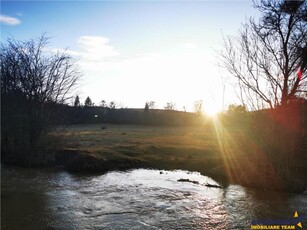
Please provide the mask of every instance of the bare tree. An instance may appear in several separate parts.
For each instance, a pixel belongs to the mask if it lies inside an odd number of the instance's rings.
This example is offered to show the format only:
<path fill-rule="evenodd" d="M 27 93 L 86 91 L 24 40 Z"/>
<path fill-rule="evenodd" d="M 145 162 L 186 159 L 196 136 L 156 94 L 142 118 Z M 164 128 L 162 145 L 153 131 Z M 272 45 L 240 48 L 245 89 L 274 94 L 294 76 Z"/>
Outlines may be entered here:
<path fill-rule="evenodd" d="M 49 39 L 45 36 L 42 36 L 36 40 L 24 41 L 17 41 L 13 39 L 9 39 L 6 43 L 1 43 L 0 48 L 0 54 L 1 62 L 0 66 L 1 82 L 1 134 L 2 138 L 1 147 L 5 156 L 6 153 L 18 153 L 21 157 L 25 157 L 35 153 L 38 147 L 41 143 L 50 127 L 60 120 L 61 116 L 55 111 L 60 111 L 66 101 L 71 97 L 70 93 L 74 89 L 81 74 L 78 70 L 74 60 L 64 52 L 49 52 L 47 47 Z"/>
<path fill-rule="evenodd" d="M 166 110 L 175 110 L 176 108 L 176 104 L 173 102 L 167 102 L 166 106 L 163 108 Z"/>
<path fill-rule="evenodd" d="M 145 108 L 144 109 L 145 111 L 149 111 L 149 105 L 147 101 L 145 104 Z"/>
<path fill-rule="evenodd" d="M 156 102 L 154 101 L 147 101 L 146 104 L 148 105 L 148 109 L 155 109 L 156 105 Z"/>
<path fill-rule="evenodd" d="M 307 91 L 307 77 L 304 73 L 307 66 L 307 1 L 261 0 L 253 5 L 262 12 L 262 16 L 259 21 L 251 18 L 243 27 L 238 37 L 234 38 L 228 37 L 224 39 L 224 49 L 220 54 L 220 59 L 223 65 L 237 80 L 240 91 L 240 93 L 252 108 L 260 107 L 263 105 L 273 108 L 279 105 L 283 105 L 296 98 L 305 96 Z M 302 76 L 296 72 L 300 69 Z"/>
<path fill-rule="evenodd" d="M 1 93 L 21 92 L 28 100 L 36 100 L 40 102 L 50 102 L 63 103 L 70 98 L 69 92 L 75 87 L 77 82 L 81 75 L 77 68 L 73 59 L 64 52 L 50 53 L 46 52 L 49 39 L 45 35 L 36 40 L 32 40 L 24 42 L 11 39 L 8 40 L 7 44 L 1 44 Z"/>
<path fill-rule="evenodd" d="M 109 108 L 112 109 L 116 109 L 118 106 L 116 102 L 115 101 L 111 101 L 109 104 Z"/>
<path fill-rule="evenodd" d="M 103 108 L 107 108 L 108 106 L 106 101 L 104 100 L 103 99 L 100 103 L 100 106 Z"/>

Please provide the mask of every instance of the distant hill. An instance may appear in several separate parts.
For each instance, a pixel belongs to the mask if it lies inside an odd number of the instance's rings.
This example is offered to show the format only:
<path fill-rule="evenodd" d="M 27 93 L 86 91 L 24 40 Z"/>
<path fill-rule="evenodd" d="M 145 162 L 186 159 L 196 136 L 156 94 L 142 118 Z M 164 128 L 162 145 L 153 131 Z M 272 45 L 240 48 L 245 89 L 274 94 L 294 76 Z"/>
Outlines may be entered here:
<path fill-rule="evenodd" d="M 121 124 L 150 125 L 172 126 L 193 125 L 200 123 L 198 122 L 204 118 L 193 113 L 173 110 L 151 109 L 147 110 L 138 108 L 126 108 L 114 109 L 95 106 L 91 107 L 75 107 L 67 106 L 64 110 L 66 124 L 78 124 L 101 123 Z"/>

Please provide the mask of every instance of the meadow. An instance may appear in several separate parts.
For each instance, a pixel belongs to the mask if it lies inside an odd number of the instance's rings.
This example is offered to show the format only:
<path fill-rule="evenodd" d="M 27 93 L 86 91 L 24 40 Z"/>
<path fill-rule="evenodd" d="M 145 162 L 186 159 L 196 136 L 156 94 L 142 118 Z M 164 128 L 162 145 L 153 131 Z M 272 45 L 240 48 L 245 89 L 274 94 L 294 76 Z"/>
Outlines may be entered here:
<path fill-rule="evenodd" d="M 102 173 L 112 170 L 123 170 L 135 168 L 151 168 L 164 170 L 178 169 L 196 171 L 211 177 L 222 184 L 237 183 L 251 187 L 274 190 L 301 191 L 305 189 L 306 156 L 306 145 L 304 141 L 305 137 L 301 135 L 301 131 L 289 130 L 289 127 L 294 127 L 294 122 L 289 123 L 288 127 L 272 122 L 271 118 L 266 118 L 262 115 L 245 114 L 221 118 L 205 119 L 197 125 L 163 126 L 111 124 L 93 124 L 71 125 L 53 132 L 52 134 L 58 140 L 55 163 L 62 164 L 70 171 L 83 173 L 90 172 Z"/>
<path fill-rule="evenodd" d="M 69 167 L 74 171 L 101 171 L 113 169 L 125 169 L 137 167 L 144 167 L 160 169 L 183 169 L 205 173 L 210 175 L 223 170 L 217 137 L 214 133 L 212 126 L 205 124 L 200 127 L 160 127 L 133 125 L 88 124 L 86 125 L 74 125 L 54 135 L 60 135 L 63 143 L 62 147 L 66 153 L 74 152 L 83 155 L 78 162 L 72 163 Z M 92 157 L 91 163 L 83 158 Z M 101 165 L 93 162 L 102 162 Z"/>

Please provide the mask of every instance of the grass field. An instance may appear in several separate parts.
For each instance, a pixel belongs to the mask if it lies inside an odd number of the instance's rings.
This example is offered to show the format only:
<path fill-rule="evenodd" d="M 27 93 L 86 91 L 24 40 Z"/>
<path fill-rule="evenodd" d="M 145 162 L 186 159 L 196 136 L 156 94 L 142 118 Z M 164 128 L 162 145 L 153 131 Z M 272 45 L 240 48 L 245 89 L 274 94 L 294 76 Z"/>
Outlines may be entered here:
<path fill-rule="evenodd" d="M 214 130 L 209 125 L 200 127 L 157 127 L 126 125 L 78 125 L 70 127 L 60 133 L 64 145 L 64 149 L 68 151 L 74 151 L 91 156 L 98 160 L 104 161 L 106 165 L 116 163 L 122 164 L 128 168 L 141 166 L 160 169 L 182 169 L 198 171 L 208 175 L 219 174 L 223 177 L 223 170 L 222 159 L 219 150 L 219 145 Z M 78 165 L 79 169 L 82 170 L 83 166 Z"/>
<path fill-rule="evenodd" d="M 90 171 L 101 172 L 112 170 L 122 170 L 134 168 L 177 169 L 196 171 L 209 176 L 221 183 L 238 183 L 259 188 L 285 190 L 302 190 L 305 185 L 301 182 L 295 181 L 304 171 L 293 172 L 292 168 L 304 168 L 293 165 L 303 163 L 302 159 L 296 159 L 292 152 L 284 152 L 282 143 L 278 144 L 281 148 L 275 149 L 267 143 L 276 142 L 276 136 L 271 140 L 266 138 L 258 140 L 260 136 L 273 136 L 269 133 L 265 135 L 266 130 L 262 129 L 260 134 L 249 134 L 250 130 L 246 127 L 240 126 L 225 127 L 217 120 L 213 122 L 208 121 L 198 126 L 166 127 L 127 125 L 93 124 L 70 126 L 62 131 L 58 131 L 53 134 L 61 138 L 61 156 L 70 155 L 75 157 L 69 163 L 69 169 L 73 171 L 86 172 Z M 289 154 L 293 155 L 290 160 Z"/>

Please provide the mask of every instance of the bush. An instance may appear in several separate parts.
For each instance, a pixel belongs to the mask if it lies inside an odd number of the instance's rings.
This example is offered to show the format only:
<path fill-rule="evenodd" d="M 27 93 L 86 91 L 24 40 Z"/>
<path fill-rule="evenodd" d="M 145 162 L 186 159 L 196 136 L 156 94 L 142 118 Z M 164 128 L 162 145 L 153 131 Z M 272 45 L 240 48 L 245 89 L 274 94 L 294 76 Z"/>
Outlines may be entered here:
<path fill-rule="evenodd" d="M 1 82 L 1 138 L 2 162 L 8 162 L 31 165 L 43 163 L 48 157 L 44 155 L 48 146 L 50 146 L 50 137 L 48 141 L 48 131 L 61 120 L 60 114 L 70 91 L 75 85 L 81 75 L 75 67 L 73 59 L 64 53 L 47 53 L 48 38 L 43 36 L 36 40 L 22 41 L 8 40 L 6 44 L 1 44 L 0 48 L 1 66 L 0 64 Z"/>

